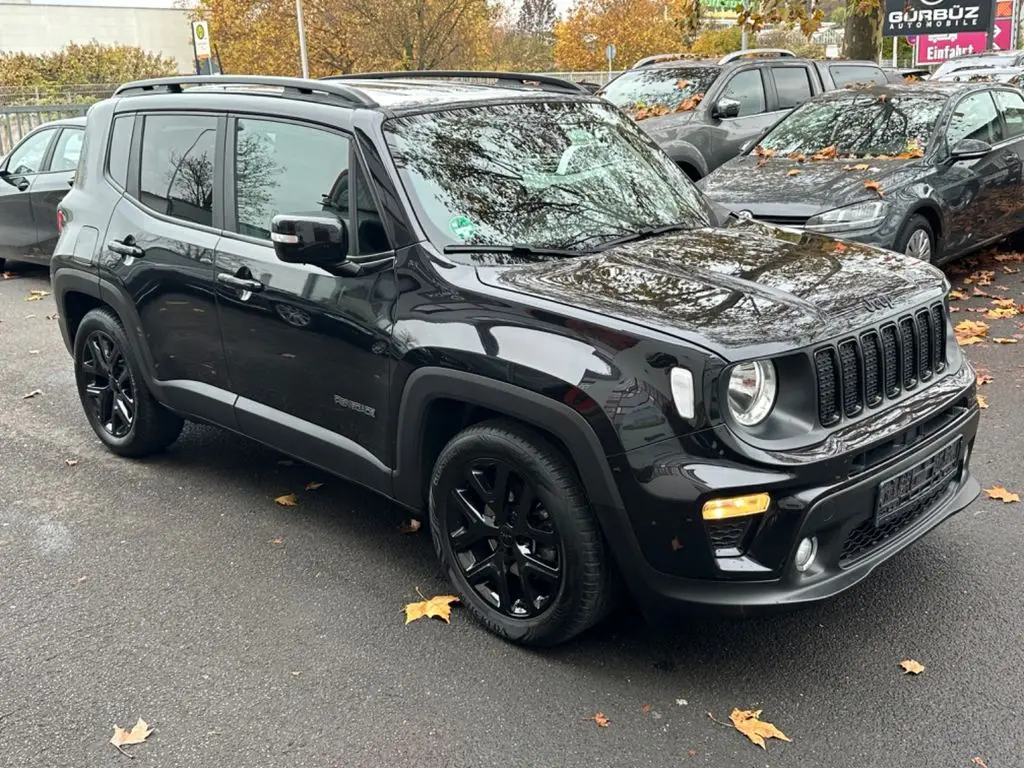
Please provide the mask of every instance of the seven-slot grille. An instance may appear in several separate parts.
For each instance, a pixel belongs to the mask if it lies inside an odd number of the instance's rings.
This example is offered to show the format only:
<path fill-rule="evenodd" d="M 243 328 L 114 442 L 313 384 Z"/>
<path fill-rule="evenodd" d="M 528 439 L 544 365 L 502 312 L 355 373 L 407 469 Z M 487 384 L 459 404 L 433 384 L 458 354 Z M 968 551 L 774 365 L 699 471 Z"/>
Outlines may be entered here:
<path fill-rule="evenodd" d="M 842 419 L 855 417 L 866 407 L 877 407 L 886 397 L 891 398 L 928 380 L 945 368 L 946 320 L 944 307 L 941 303 L 905 316 L 876 330 L 865 331 L 859 337 L 843 339 L 836 345 L 819 349 L 814 353 L 814 364 L 816 372 L 819 420 L 823 426 L 832 426 Z"/>

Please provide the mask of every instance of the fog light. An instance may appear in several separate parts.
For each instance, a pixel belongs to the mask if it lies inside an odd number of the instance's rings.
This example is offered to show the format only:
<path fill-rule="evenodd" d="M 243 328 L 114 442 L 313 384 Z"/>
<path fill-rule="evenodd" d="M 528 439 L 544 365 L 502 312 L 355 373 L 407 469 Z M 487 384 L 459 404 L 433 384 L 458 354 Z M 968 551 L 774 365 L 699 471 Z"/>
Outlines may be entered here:
<path fill-rule="evenodd" d="M 811 537 L 802 539 L 798 546 L 795 557 L 795 566 L 798 572 L 805 572 L 813 563 L 817 552 L 817 542 L 816 537 Z"/>
<path fill-rule="evenodd" d="M 770 505 L 770 497 L 768 493 L 760 493 L 743 496 L 709 500 L 702 506 L 702 516 L 704 520 L 717 520 L 765 513 Z"/>

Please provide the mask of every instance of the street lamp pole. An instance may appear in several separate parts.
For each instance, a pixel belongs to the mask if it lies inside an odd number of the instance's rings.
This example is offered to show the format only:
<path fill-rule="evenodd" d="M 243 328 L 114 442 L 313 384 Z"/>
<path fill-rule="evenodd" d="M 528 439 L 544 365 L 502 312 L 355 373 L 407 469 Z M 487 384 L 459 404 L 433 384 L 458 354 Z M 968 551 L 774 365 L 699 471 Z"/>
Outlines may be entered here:
<path fill-rule="evenodd" d="M 299 40 L 301 63 L 302 77 L 308 79 L 309 75 L 309 70 L 307 54 L 305 29 L 302 6 L 302 0 L 296 0 L 296 14 Z"/>

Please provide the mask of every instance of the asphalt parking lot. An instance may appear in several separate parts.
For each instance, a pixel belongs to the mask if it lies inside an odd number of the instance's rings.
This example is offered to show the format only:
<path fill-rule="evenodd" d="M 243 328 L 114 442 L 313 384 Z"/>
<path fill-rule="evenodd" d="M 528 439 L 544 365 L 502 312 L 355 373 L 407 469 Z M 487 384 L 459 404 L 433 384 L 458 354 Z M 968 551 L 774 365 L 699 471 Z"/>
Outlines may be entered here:
<path fill-rule="evenodd" d="M 477 766 L 660 766 L 1002 768 L 1023 766 L 1024 609 L 1019 578 L 1024 550 L 1024 504 L 1004 504 L 984 498 L 875 573 L 870 580 L 827 604 L 790 614 L 747 620 L 701 620 L 669 628 L 650 628 L 627 607 L 604 626 L 552 652 L 525 651 L 496 640 L 456 607 L 449 626 L 435 620 L 403 625 L 403 603 L 445 591 L 426 534 L 399 534 L 402 514 L 374 496 L 302 466 L 281 464 L 279 454 L 214 429 L 191 427 L 166 455 L 141 462 L 122 461 L 102 449 L 80 412 L 69 358 L 60 340 L 52 297 L 26 300 L 49 287 L 45 268 L 22 267 L 0 286 L 0 764 L 21 768 L 83 768 L 106 765 L 259 767 Z M 987 341 L 968 347 L 970 359 L 993 380 L 980 388 L 987 404 L 972 461 L 981 486 L 1023 491 L 1024 344 L 994 344 L 993 337 L 1024 340 L 1024 316 L 985 319 L 998 297 L 1024 303 L 1024 265 L 1009 257 L 969 261 L 948 271 L 963 297 L 953 318 L 987 322 Z M 759 749 L 722 722 L 734 707 L 758 710 L 793 740 Z M 129 727 L 141 716 L 156 730 L 128 759 L 108 743 L 114 724 Z M 905 676 L 896 664 L 907 657 L 926 665 L 923 675 Z M 296 492 L 299 506 L 284 508 L 272 500 Z M 604 729 L 590 719 L 599 711 L 611 720 Z"/>

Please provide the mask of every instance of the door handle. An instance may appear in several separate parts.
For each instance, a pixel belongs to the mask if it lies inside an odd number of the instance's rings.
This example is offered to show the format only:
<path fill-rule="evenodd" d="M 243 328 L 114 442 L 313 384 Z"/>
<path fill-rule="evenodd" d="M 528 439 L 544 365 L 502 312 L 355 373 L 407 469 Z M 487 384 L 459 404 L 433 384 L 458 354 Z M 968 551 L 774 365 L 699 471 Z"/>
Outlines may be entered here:
<path fill-rule="evenodd" d="M 109 251 L 124 257 L 140 258 L 144 256 L 144 250 L 136 244 L 131 236 L 127 236 L 124 240 L 109 240 L 106 246 Z"/>
<path fill-rule="evenodd" d="M 260 292 L 265 289 L 265 285 L 258 280 L 240 277 L 227 273 L 219 273 L 216 278 L 218 282 L 232 287 L 241 290 L 252 292 Z"/>

